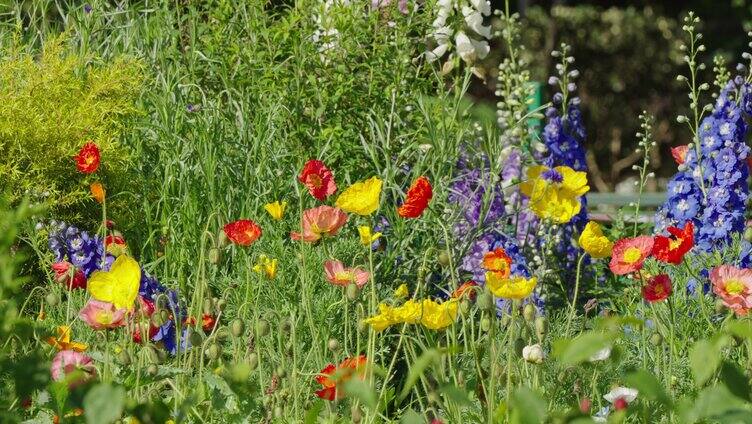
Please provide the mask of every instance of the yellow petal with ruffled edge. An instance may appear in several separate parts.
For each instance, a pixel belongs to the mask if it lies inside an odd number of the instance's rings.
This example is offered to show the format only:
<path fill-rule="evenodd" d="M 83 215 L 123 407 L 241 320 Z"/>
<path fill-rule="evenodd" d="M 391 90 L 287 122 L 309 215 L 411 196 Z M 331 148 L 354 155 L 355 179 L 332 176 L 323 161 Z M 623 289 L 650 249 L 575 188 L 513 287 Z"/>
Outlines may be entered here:
<path fill-rule="evenodd" d="M 109 271 L 98 271 L 93 273 L 88 281 L 87 288 L 92 297 L 97 300 L 111 303 L 118 309 L 123 308 L 132 309 L 138 293 L 141 275 L 141 271 L 138 263 L 130 257 L 125 255 L 121 255 L 114 262 Z"/>

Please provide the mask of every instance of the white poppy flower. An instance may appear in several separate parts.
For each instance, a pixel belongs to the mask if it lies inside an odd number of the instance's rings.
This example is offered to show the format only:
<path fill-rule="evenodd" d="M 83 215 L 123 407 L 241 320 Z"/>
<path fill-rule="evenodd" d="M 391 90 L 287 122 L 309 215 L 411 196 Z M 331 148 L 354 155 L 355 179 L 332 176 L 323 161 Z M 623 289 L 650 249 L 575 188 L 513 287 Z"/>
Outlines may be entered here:
<path fill-rule="evenodd" d="M 632 388 L 624 387 L 619 386 L 613 389 L 608 393 L 604 395 L 604 399 L 613 404 L 617 399 L 622 399 L 628 403 L 632 403 L 638 396 L 638 390 Z"/>
<path fill-rule="evenodd" d="M 590 362 L 602 361 L 607 359 L 610 357 L 611 349 L 611 348 L 612 347 L 608 346 L 604 348 L 591 355 L 589 359 Z"/>
<path fill-rule="evenodd" d="M 528 362 L 536 364 L 541 364 L 545 358 L 545 354 L 540 344 L 532 344 L 524 347 L 522 351 L 523 360 L 524 359 Z"/>

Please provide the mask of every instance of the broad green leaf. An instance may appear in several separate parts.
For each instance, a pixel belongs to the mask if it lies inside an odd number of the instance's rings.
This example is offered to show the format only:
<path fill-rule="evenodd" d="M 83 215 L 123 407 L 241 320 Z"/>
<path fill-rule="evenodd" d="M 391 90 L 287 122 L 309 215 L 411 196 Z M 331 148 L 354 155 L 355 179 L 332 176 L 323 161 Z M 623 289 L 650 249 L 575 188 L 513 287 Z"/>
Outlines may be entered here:
<path fill-rule="evenodd" d="M 699 392 L 697 396 L 694 400 L 687 399 L 682 402 L 682 407 L 676 409 L 681 415 L 681 423 L 693 423 L 698 421 L 712 418 L 740 410 L 745 408 L 745 403 L 735 396 L 723 385 L 719 385 L 706 388 Z"/>
<path fill-rule="evenodd" d="M 399 403 L 406 398 L 409 392 L 424 372 L 432 363 L 440 358 L 440 351 L 436 349 L 429 349 L 422 354 L 411 366 L 407 378 L 398 398 Z"/>
<path fill-rule="evenodd" d="M 108 383 L 100 383 L 89 390 L 83 401 L 83 407 L 87 424 L 102 424 L 111 423 L 120 418 L 123 411 L 125 399 L 125 390 L 121 387 L 117 386 L 113 386 Z"/>
<path fill-rule="evenodd" d="M 724 359 L 720 369 L 720 380 L 724 383 L 731 393 L 743 400 L 750 401 L 750 392 L 751 390 L 749 380 L 739 368 L 734 364 Z"/>
<path fill-rule="evenodd" d="M 372 410 L 376 409 L 377 397 L 374 388 L 364 381 L 357 379 L 352 379 L 344 383 L 344 389 L 348 397 L 353 397 L 358 399 L 367 407 Z"/>
<path fill-rule="evenodd" d="M 698 387 L 703 385 L 716 371 L 722 359 L 721 353 L 721 349 L 728 341 L 727 335 L 699 341 L 690 349 L 689 356 L 690 367 L 694 376 L 696 384 Z"/>
<path fill-rule="evenodd" d="M 732 335 L 743 338 L 752 339 L 752 322 L 746 321 L 735 320 L 731 321 L 724 325 L 724 330 L 725 330 Z"/>
<path fill-rule="evenodd" d="M 320 399 L 314 403 L 308 411 L 306 411 L 305 415 L 304 424 L 314 424 L 318 421 L 318 417 L 324 406 L 324 401 Z"/>
<path fill-rule="evenodd" d="M 400 422 L 402 424 L 425 424 L 425 419 L 412 409 L 409 409 L 403 413 Z"/>
<path fill-rule="evenodd" d="M 670 406 L 672 402 L 670 398 L 657 378 L 652 374 L 644 370 L 637 370 L 626 377 L 625 381 L 626 385 L 637 389 L 641 398 L 662 403 L 662 404 Z"/>
<path fill-rule="evenodd" d="M 578 364 L 587 360 L 594 354 L 610 345 L 613 341 L 613 337 L 611 333 L 595 332 L 587 332 L 573 339 L 560 339 L 555 342 L 553 348 L 553 354 L 563 366 L 569 366 Z"/>
<path fill-rule="evenodd" d="M 537 393 L 526 387 L 521 387 L 512 394 L 511 403 L 511 422 L 517 424 L 536 424 L 544 422 L 545 420 L 547 406 L 545 401 L 539 397 Z"/>
<path fill-rule="evenodd" d="M 456 404 L 462 406 L 471 406 L 472 404 L 468 395 L 467 392 L 453 385 L 446 385 L 441 387 L 440 391 L 447 399 Z"/>

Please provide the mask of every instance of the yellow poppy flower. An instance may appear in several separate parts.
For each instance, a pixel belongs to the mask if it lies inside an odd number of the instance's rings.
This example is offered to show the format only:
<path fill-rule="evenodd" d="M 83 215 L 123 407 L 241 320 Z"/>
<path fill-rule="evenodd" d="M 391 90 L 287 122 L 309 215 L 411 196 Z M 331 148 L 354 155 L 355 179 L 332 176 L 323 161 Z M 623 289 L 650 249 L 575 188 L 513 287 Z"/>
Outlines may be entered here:
<path fill-rule="evenodd" d="M 535 288 L 538 280 L 534 277 L 528 279 L 524 277 L 516 276 L 505 278 L 497 272 L 486 272 L 486 283 L 494 296 L 506 299 L 512 299 L 519 300 L 529 296 Z"/>
<path fill-rule="evenodd" d="M 87 289 L 94 299 L 104 302 L 112 303 L 118 309 L 124 308 L 131 309 L 137 296 L 140 283 L 141 271 L 138 263 L 134 259 L 124 254 L 116 258 L 109 271 L 97 271 L 92 274 L 88 280 Z"/>
<path fill-rule="evenodd" d="M 58 326 L 57 331 L 58 337 L 49 337 L 45 340 L 48 344 L 54 347 L 59 351 L 66 350 L 72 350 L 78 352 L 82 352 L 87 349 L 87 345 L 82 343 L 74 342 L 70 342 L 71 336 L 71 330 L 69 326 Z"/>
<path fill-rule="evenodd" d="M 345 189 L 339 196 L 336 202 L 336 206 L 347 212 L 354 213 L 359 215 L 366 216 L 373 214 L 378 208 L 382 186 L 382 180 L 377 177 L 373 177 L 362 182 L 358 182 Z"/>
<path fill-rule="evenodd" d="M 408 285 L 403 283 L 395 290 L 394 295 L 397 298 L 404 298 L 409 296 L 409 291 L 407 286 Z"/>
<path fill-rule="evenodd" d="M 378 305 L 380 311 L 379 314 L 375 315 L 364 320 L 364 323 L 371 326 L 374 331 L 379 332 L 384 330 L 392 325 L 397 324 L 398 322 L 394 314 L 394 308 L 388 305 L 382 303 Z"/>
<path fill-rule="evenodd" d="M 587 223 L 578 240 L 581 248 L 583 249 L 594 258 L 604 258 L 611 255 L 613 244 L 608 238 L 604 236 L 600 225 L 595 222 L 591 221 Z"/>
<path fill-rule="evenodd" d="M 527 174 L 527 180 L 520 185 L 520 191 L 530 198 L 529 207 L 539 218 L 552 220 L 557 223 L 566 223 L 579 213 L 581 208 L 580 197 L 588 192 L 589 188 L 585 172 L 574 171 L 571 167 L 560 166 L 550 169 L 544 166 L 535 166 L 528 169 Z"/>
<path fill-rule="evenodd" d="M 264 255 L 259 256 L 259 262 L 253 267 L 253 271 L 259 273 L 263 275 L 267 278 L 271 280 L 275 278 L 277 273 L 278 261 L 277 259 L 271 259 Z"/>
<path fill-rule="evenodd" d="M 268 213 L 274 220 L 280 220 L 283 218 L 287 203 L 286 201 L 281 202 L 279 201 L 274 201 L 276 202 L 264 204 L 264 208 Z"/>
<path fill-rule="evenodd" d="M 439 330 L 449 326 L 456 320 L 458 309 L 458 302 L 455 300 L 449 300 L 440 304 L 430 299 L 425 299 L 422 303 L 422 309 L 421 324 L 427 328 L 433 330 Z"/>
<path fill-rule="evenodd" d="M 372 244 L 374 242 L 382 236 L 381 232 L 372 233 L 371 227 L 367 226 L 359 226 L 358 229 L 359 234 L 361 243 L 362 244 L 367 247 L 370 247 Z"/>

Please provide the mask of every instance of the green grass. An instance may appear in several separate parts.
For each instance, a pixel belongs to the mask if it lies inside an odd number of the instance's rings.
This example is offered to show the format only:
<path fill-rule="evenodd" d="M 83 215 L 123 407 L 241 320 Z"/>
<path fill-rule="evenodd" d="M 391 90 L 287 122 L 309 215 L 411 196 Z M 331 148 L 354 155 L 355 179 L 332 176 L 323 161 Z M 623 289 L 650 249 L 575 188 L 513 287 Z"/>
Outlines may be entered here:
<path fill-rule="evenodd" d="M 456 269 L 473 236 L 455 238 L 451 227 L 462 211 L 447 201 L 460 145 L 477 141 L 495 169 L 500 169 L 500 131 L 490 125 L 475 129 L 472 109 L 464 96 L 472 74 L 465 69 L 443 78 L 417 58 L 423 50 L 423 35 L 433 20 L 431 14 L 414 12 L 404 17 L 393 7 L 377 13 L 363 13 L 363 7 L 333 7 L 332 18 L 340 33 L 340 44 L 325 61 L 311 40 L 322 5 L 304 0 L 292 4 L 211 0 L 183 3 L 140 1 L 119 9 L 104 2 L 92 2 L 92 13 L 63 2 L 31 0 L 1 8 L 0 40 L 20 32 L 22 41 L 32 52 L 64 30 L 68 35 L 66 49 L 73 54 L 92 55 L 108 63 L 123 55 L 143 62 L 145 87 L 134 101 L 139 114 L 128 119 L 117 142 L 133 164 L 117 178 L 121 190 L 109 191 L 108 203 L 121 205 L 107 212 L 144 268 L 169 288 L 177 289 L 190 316 L 215 315 L 220 325 L 207 335 L 193 326 L 192 348 L 171 358 L 158 346 L 133 344 L 127 331 L 95 332 L 75 317 L 89 296 L 85 291 L 68 292 L 53 281 L 44 233 L 32 229 L 37 219 L 20 219 L 21 241 L 0 244 L 0 265 L 19 249 L 33 256 L 40 270 L 22 293 L 6 294 L 4 288 L 18 285 L 13 275 L 2 280 L 1 293 L 17 305 L 7 316 L 27 317 L 26 323 L 0 330 L 0 382 L 1 415 L 11 421 L 36 417 L 43 421 L 82 406 L 87 422 L 108 422 L 133 416 L 144 422 L 369 422 L 425 423 L 436 417 L 446 422 L 588 422 L 576 406 L 585 397 L 593 402 L 593 413 L 608 403 L 602 397 L 614 384 L 640 388 L 639 400 L 624 413 L 611 414 L 612 422 L 736 422 L 749 413 L 748 374 L 752 339 L 749 323 L 716 310 L 711 297 L 691 298 L 680 289 L 690 277 L 684 269 L 671 270 L 676 289 L 672 302 L 649 306 L 641 300 L 638 282 L 610 277 L 603 287 L 589 287 L 609 316 L 589 316 L 579 307 L 570 334 L 566 334 L 567 300 L 541 317 L 505 316 L 498 319 L 479 303 L 463 302 L 457 322 L 444 331 L 431 331 L 415 324 L 375 334 L 360 322 L 376 312 L 378 302 L 395 302 L 393 291 L 404 282 L 418 300 L 433 294 L 432 278 L 453 289 L 466 280 Z M 374 225 L 378 218 L 353 216 L 338 236 L 314 246 L 290 241 L 289 232 L 299 230 L 301 211 L 319 205 L 295 178 L 308 158 L 321 158 L 333 171 L 340 189 L 375 174 L 385 181 L 379 213 L 392 222 L 385 249 L 373 252 L 359 244 L 357 225 Z M 43 373 L 55 352 L 43 340 L 65 322 L 71 324 L 74 339 L 87 344 L 98 368 L 99 383 L 69 391 Z M 336 403 L 317 400 L 315 376 L 327 365 L 357 354 L 368 354 L 374 377 L 347 386 L 348 396 Z M 323 261 L 334 258 L 369 269 L 374 277 L 359 294 L 331 285 L 324 280 Z M 434 186 L 434 198 L 426 214 L 416 221 L 397 218 L 396 210 L 410 181 L 425 174 Z M 239 218 L 252 218 L 264 229 L 262 238 L 250 247 L 226 246 L 220 234 L 223 225 Z M 524 345 L 540 342 L 548 356 L 540 366 L 525 362 L 518 353 Z M 252 270 L 262 254 L 279 260 L 279 274 L 271 281 Z M 553 295 L 574 282 L 562 281 L 557 268 L 540 284 Z M 262 205 L 277 200 L 290 202 L 283 220 L 273 221 Z M 608 344 L 614 349 L 608 361 L 589 362 L 590 355 Z M 705 266 L 716 265 L 738 253 L 731 249 L 724 255 L 696 259 Z M 76 175 L 67 181 L 72 190 L 86 190 L 86 180 Z M 602 260 L 588 269 L 592 277 L 606 275 Z M 101 211 L 91 202 L 89 221 L 100 222 Z M 610 236 L 632 234 L 617 223 Z M 30 393 L 33 400 L 29 409 L 21 407 Z M 650 262 L 646 272 L 658 272 L 658 265 Z M 43 310 L 46 318 L 30 322 Z M 18 383 L 33 381 L 32 389 Z"/>

